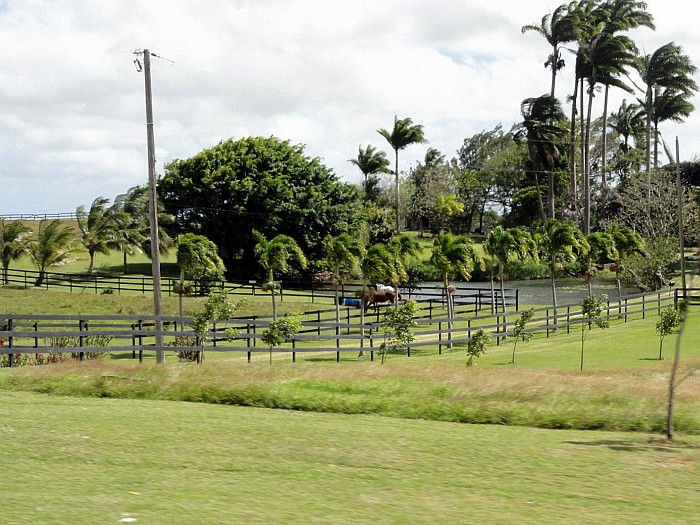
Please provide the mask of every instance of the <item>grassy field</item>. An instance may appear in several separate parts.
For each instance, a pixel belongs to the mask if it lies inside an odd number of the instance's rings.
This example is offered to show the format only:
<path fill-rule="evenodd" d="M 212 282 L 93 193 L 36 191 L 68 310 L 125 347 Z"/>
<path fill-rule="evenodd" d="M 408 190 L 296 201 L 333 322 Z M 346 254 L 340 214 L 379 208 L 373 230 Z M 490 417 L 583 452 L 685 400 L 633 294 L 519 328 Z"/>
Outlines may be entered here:
<path fill-rule="evenodd" d="M 672 444 L 629 433 L 539 430 L 527 428 L 388 419 L 380 417 L 306 413 L 174 402 L 54 397 L 27 393 L 3 392 L 0 407 L 0 453 L 3 460 L 1 522 L 11 524 L 120 523 L 285 523 L 382 524 L 387 523 L 572 524 L 683 524 L 695 522 L 700 481 L 700 440 L 694 436 Z"/>
<path fill-rule="evenodd" d="M 0 369 L 0 454 L 2 461 L 0 523 L 44 524 L 121 522 L 154 523 L 538 523 L 692 523 L 696 518 L 700 479 L 700 373 L 690 376 L 677 393 L 676 442 L 662 441 L 670 360 L 658 361 L 658 340 L 654 331 L 655 316 L 586 333 L 586 369 L 579 372 L 580 332 L 562 330 L 518 345 L 515 365 L 510 364 L 512 343 L 492 344 L 475 367 L 465 367 L 465 349 L 390 356 L 384 365 L 346 353 L 338 364 L 334 355 L 308 354 L 292 365 L 289 353 L 277 355 L 270 367 L 266 354 L 255 354 L 250 365 L 243 356 L 207 351 L 204 364 L 179 363 L 169 354 L 167 366 L 155 366 L 150 355 L 142 366 L 125 355 L 81 363 Z M 36 313 L 135 313 L 151 311 L 151 298 L 62 293 L 49 290 L 0 288 L 0 311 Z M 683 372 L 700 367 L 700 320 L 693 309 L 683 341 Z M 269 312 L 269 296 L 256 296 L 247 303 L 245 312 Z M 310 303 L 285 301 L 280 308 L 292 312 L 308 309 Z M 178 300 L 167 297 L 165 311 L 175 314 Z M 667 339 L 665 355 L 671 357 L 673 337 Z M 186 301 L 189 311 L 202 303 Z"/>

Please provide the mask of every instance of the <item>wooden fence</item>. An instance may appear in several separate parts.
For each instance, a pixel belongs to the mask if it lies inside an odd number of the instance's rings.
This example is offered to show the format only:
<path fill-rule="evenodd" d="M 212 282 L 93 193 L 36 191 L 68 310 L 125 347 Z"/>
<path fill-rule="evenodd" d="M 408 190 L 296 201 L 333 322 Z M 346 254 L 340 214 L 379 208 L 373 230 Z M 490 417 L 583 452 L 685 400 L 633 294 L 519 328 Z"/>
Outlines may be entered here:
<path fill-rule="evenodd" d="M 192 318 L 162 316 L 165 346 L 155 347 L 155 316 L 131 315 L 86 315 L 0 314 L 0 356 L 8 356 L 5 363 L 11 366 L 24 354 L 34 354 L 37 359 L 42 354 L 69 353 L 82 360 L 94 353 L 121 353 L 134 359 L 144 360 L 144 352 L 151 354 L 157 350 L 198 352 L 202 350 L 224 352 L 245 352 L 249 362 L 253 353 L 271 351 L 260 339 L 272 320 L 268 317 L 242 317 L 212 324 L 203 347 L 192 343 L 197 334 L 190 329 Z M 335 320 L 335 308 L 308 312 L 303 316 L 302 329 L 287 345 L 271 350 L 277 353 L 290 353 L 293 362 L 298 352 L 333 353 L 338 362 L 342 353 L 368 351 L 371 360 L 384 339 L 381 322 L 381 306 L 366 316 L 364 324 L 359 321 L 359 310 L 342 306 L 340 323 Z M 512 324 L 521 312 L 472 315 L 456 315 L 451 319 L 442 311 L 418 318 L 414 341 L 409 346 L 406 353 L 431 351 L 441 353 L 443 349 L 468 344 L 474 330 L 482 329 L 492 334 L 497 345 L 506 337 L 513 335 Z M 628 296 L 607 301 L 604 317 L 624 321 L 659 314 L 662 309 L 675 302 L 679 291 L 658 291 Z M 547 338 L 555 330 L 569 330 L 586 322 L 581 315 L 581 305 L 560 305 L 555 312 L 553 307 L 538 308 L 527 329 L 527 333 L 543 333 Z M 236 330 L 232 338 L 225 337 L 228 328 Z M 94 344 L 101 339 L 107 346 Z"/>
<path fill-rule="evenodd" d="M 66 273 L 46 272 L 41 286 L 45 288 L 61 288 L 68 291 L 121 294 L 126 293 L 148 294 L 153 292 L 153 281 L 151 277 L 131 275 L 112 275 L 96 273 L 92 275 Z M 191 296 L 206 295 L 211 291 L 219 291 L 234 295 L 254 296 L 264 294 L 260 289 L 261 283 L 255 280 L 239 280 L 235 281 L 215 280 L 195 280 L 190 283 Z M 455 306 L 462 309 L 469 309 L 478 312 L 495 302 L 495 308 L 501 308 L 500 289 L 495 289 L 492 296 L 490 289 L 470 286 L 466 283 L 455 283 L 459 286 L 453 296 Z M 299 297 L 310 298 L 311 302 L 333 302 L 335 294 L 333 285 L 311 281 L 284 281 L 284 287 L 279 291 L 281 302 L 286 297 Z M 399 288 L 403 298 L 434 301 L 436 309 L 444 304 L 444 296 L 440 287 L 415 285 Z M 6 276 L 8 284 L 30 287 L 36 284 L 40 272 L 33 270 L 17 270 L 9 269 Z M 357 297 L 361 288 L 361 284 L 340 284 L 338 291 L 342 304 Z M 163 276 L 161 280 L 161 290 L 169 296 L 177 295 L 180 280 Z M 505 288 L 504 293 L 506 307 L 519 308 L 519 293 L 517 288 Z"/>

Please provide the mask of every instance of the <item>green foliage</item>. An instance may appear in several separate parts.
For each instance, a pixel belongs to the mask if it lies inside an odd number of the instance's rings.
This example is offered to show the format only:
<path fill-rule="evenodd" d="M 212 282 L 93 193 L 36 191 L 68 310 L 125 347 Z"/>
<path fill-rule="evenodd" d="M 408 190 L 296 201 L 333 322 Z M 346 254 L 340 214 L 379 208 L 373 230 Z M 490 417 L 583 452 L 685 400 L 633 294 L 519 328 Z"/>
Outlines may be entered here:
<path fill-rule="evenodd" d="M 208 298 L 203 308 L 195 312 L 192 318 L 192 328 L 196 335 L 196 340 L 202 348 L 207 339 L 211 321 L 227 321 L 244 305 L 244 301 L 239 301 L 234 303 L 229 300 L 226 294 L 222 293 L 212 293 Z M 230 340 L 235 335 L 235 331 L 229 327 L 225 327 L 226 338 Z"/>
<path fill-rule="evenodd" d="M 41 220 L 38 228 L 31 239 L 29 247 L 29 253 L 30 257 L 40 273 L 36 283 L 37 286 L 41 285 L 45 276 L 45 272 L 54 267 L 62 264 L 71 258 L 75 249 L 75 235 L 71 226 L 58 219 L 53 220 Z"/>
<path fill-rule="evenodd" d="M 660 338 L 659 351 L 659 361 L 662 357 L 663 341 L 666 336 L 678 333 L 683 321 L 683 316 L 681 312 L 673 306 L 670 306 L 661 311 L 659 318 L 655 326 L 655 329 Z"/>
<path fill-rule="evenodd" d="M 384 338 L 379 350 L 383 364 L 388 353 L 395 353 L 402 349 L 406 348 L 415 338 L 412 328 L 417 325 L 414 319 L 414 315 L 418 309 L 418 304 L 414 301 L 408 301 L 400 305 L 386 309 L 383 320 L 382 327 Z"/>
<path fill-rule="evenodd" d="M 526 326 L 532 319 L 534 315 L 534 307 L 521 312 L 521 314 L 514 324 L 513 333 L 513 348 L 511 364 L 515 364 L 515 355 L 517 344 L 519 340 L 528 341 L 533 337 L 533 333 L 526 333 Z"/>
<path fill-rule="evenodd" d="M 478 331 L 473 332 L 467 346 L 466 350 L 468 357 L 466 364 L 468 366 L 474 366 L 474 360 L 486 352 L 488 344 L 491 338 L 491 334 L 482 329 L 476 330 Z"/>
<path fill-rule="evenodd" d="M 191 233 L 187 233 L 178 237 L 176 242 L 177 250 L 177 262 L 180 267 L 181 274 L 179 279 L 182 283 L 187 276 L 194 279 L 211 280 L 219 280 L 223 278 L 226 269 L 222 260 L 219 256 L 217 246 L 211 241 L 204 236 Z"/>
<path fill-rule="evenodd" d="M 272 349 L 284 343 L 289 341 L 301 330 L 302 326 L 301 320 L 297 316 L 289 315 L 280 319 L 272 321 L 267 329 L 263 330 L 262 339 L 269 347 L 270 351 L 269 357 L 271 366 L 272 363 Z"/>
<path fill-rule="evenodd" d="M 76 211 L 77 222 L 80 233 L 80 241 L 88 253 L 90 261 L 87 271 L 88 275 L 92 274 L 95 253 L 106 254 L 112 249 L 120 247 L 119 236 L 119 224 L 124 221 L 119 217 L 122 213 L 117 206 L 107 206 L 109 200 L 103 197 L 96 197 L 91 205 L 90 210 L 86 212 L 84 206 L 79 206 Z"/>
<path fill-rule="evenodd" d="M 668 278 L 672 273 L 678 260 L 678 241 L 674 237 L 653 239 L 648 243 L 648 247 L 644 253 L 636 253 L 628 257 L 618 271 L 621 275 L 621 281 L 629 285 L 634 285 L 651 290 L 659 290 L 665 285 Z"/>
<path fill-rule="evenodd" d="M 187 159 L 174 161 L 165 165 L 165 174 L 159 182 L 159 193 L 168 211 L 175 215 L 180 232 L 197 231 L 216 244 L 228 269 L 247 277 L 255 273 L 254 240 L 251 231 L 255 229 L 270 237 L 280 234 L 294 237 L 305 254 L 314 262 L 323 258 L 323 240 L 327 234 L 336 235 L 348 231 L 360 205 L 357 189 L 339 181 L 337 176 L 318 159 L 305 156 L 303 147 L 277 138 L 250 137 L 235 141 L 226 140 Z"/>
<path fill-rule="evenodd" d="M 4 219 L 0 218 L 0 261 L 2 265 L 2 283 L 7 283 L 7 271 L 11 262 L 19 258 L 28 251 L 29 245 L 29 235 L 32 229 L 19 221 L 15 221 L 7 224 Z"/>
<path fill-rule="evenodd" d="M 581 313 L 583 321 L 581 324 L 581 348 L 580 369 L 583 370 L 584 360 L 584 349 L 585 335 L 588 329 L 594 324 L 600 328 L 605 329 L 609 327 L 609 323 L 607 318 L 603 316 L 603 311 L 606 305 L 607 295 L 603 294 L 596 298 L 594 295 L 589 295 L 581 302 Z"/>

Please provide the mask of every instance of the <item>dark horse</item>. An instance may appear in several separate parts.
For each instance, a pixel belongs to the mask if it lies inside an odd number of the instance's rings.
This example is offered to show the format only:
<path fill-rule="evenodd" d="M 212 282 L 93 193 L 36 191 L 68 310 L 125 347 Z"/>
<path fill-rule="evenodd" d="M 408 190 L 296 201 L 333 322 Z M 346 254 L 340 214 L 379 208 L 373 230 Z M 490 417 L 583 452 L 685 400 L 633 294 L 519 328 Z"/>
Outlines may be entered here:
<path fill-rule="evenodd" d="M 364 294 L 363 301 L 364 306 L 364 310 L 367 311 L 370 305 L 375 306 L 379 303 L 385 302 L 394 303 L 396 299 L 397 295 L 395 291 L 391 290 L 385 290 L 381 291 L 375 290 L 370 290 Z"/>

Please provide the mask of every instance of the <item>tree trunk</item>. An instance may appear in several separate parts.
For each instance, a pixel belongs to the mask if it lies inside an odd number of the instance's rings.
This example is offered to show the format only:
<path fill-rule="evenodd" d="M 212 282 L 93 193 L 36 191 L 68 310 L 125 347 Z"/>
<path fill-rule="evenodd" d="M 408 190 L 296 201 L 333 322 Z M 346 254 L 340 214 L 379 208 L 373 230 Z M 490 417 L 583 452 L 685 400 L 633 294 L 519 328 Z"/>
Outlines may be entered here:
<path fill-rule="evenodd" d="M 89 265 L 87 271 L 87 275 L 92 275 L 94 264 L 94 252 L 89 252 Z"/>
<path fill-rule="evenodd" d="M 556 328 L 557 322 L 557 297 L 556 293 L 555 274 L 555 269 L 554 264 L 550 264 L 550 275 L 552 292 L 553 310 L 555 319 L 554 323 Z"/>
<path fill-rule="evenodd" d="M 570 194 L 574 212 L 578 214 L 578 203 L 576 169 L 576 123 L 578 87 L 578 77 L 575 80 L 575 88 L 572 97 L 572 105 L 570 131 L 570 156 L 569 160 L 570 178 Z"/>
<path fill-rule="evenodd" d="M 604 102 L 603 117 L 602 152 L 601 175 L 601 190 L 604 195 L 607 191 L 607 182 L 606 178 L 607 164 L 607 120 L 609 92 L 609 85 L 606 83 L 605 88 Z"/>
<path fill-rule="evenodd" d="M 590 176 L 590 135 L 592 112 L 592 105 L 593 99 L 594 87 L 592 84 L 589 89 L 587 113 L 585 130 L 585 149 L 584 147 L 585 159 L 583 165 L 585 195 L 584 196 L 585 209 L 584 210 L 584 228 L 583 233 L 586 235 L 590 234 L 591 224 L 591 199 Z"/>
<path fill-rule="evenodd" d="M 399 166 L 398 161 L 399 157 L 397 148 L 395 151 L 395 188 L 396 194 L 395 198 L 396 212 L 396 231 L 398 235 L 400 232 L 400 206 L 399 183 Z"/>
<path fill-rule="evenodd" d="M 651 115 L 653 108 L 652 102 L 653 102 L 651 87 L 648 87 L 646 97 L 646 118 L 645 141 L 645 172 L 647 187 L 647 217 L 651 219 L 651 160 L 650 156 L 651 154 Z"/>
<path fill-rule="evenodd" d="M 581 179 L 581 191 L 582 193 L 583 207 L 581 219 L 582 223 L 581 230 L 585 229 L 586 218 L 585 214 L 586 210 L 585 197 L 587 193 L 586 174 L 586 154 L 585 150 L 586 146 L 584 138 L 586 126 L 585 125 L 586 120 L 584 116 L 585 103 L 584 96 L 584 79 L 580 78 L 580 94 L 579 98 L 580 110 L 579 114 L 580 126 L 580 135 Z"/>
<path fill-rule="evenodd" d="M 507 314 L 505 297 L 504 290 L 504 268 L 503 263 L 499 263 L 499 276 L 500 286 L 501 302 L 504 320 L 504 324 L 507 325 Z"/>

